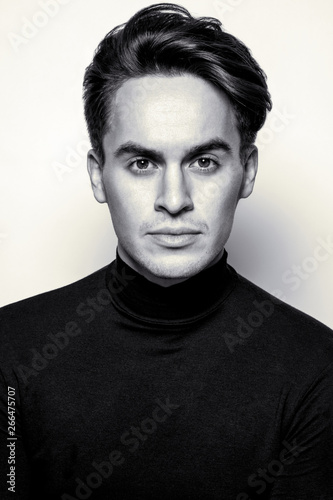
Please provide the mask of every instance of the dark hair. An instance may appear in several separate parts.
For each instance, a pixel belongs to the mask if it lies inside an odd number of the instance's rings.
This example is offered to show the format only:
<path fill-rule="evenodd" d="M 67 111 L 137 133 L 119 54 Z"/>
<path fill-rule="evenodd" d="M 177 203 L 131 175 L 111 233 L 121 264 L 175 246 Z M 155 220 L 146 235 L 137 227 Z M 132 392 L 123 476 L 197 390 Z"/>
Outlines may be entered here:
<path fill-rule="evenodd" d="M 189 73 L 204 79 L 225 92 L 228 96 L 233 106 L 241 139 L 241 159 L 249 145 L 254 143 L 258 131 L 263 125 L 266 118 L 266 111 L 271 109 L 272 105 L 266 82 L 266 76 L 245 45 L 234 36 L 224 31 L 219 20 L 207 17 L 195 18 L 183 7 L 168 3 L 152 5 L 139 11 L 126 23 L 115 28 L 107 34 L 96 49 L 92 63 L 86 69 L 84 80 L 84 96 L 85 116 L 92 146 L 104 164 L 103 138 L 109 129 L 112 98 L 123 83 L 129 79 L 149 75 L 173 75 Z"/>

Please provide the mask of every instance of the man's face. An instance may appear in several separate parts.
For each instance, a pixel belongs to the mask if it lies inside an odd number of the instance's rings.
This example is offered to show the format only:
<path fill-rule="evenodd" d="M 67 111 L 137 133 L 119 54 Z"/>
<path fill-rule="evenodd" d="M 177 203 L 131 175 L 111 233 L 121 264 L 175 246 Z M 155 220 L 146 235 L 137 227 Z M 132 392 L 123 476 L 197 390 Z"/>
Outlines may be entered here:
<path fill-rule="evenodd" d="M 196 274 L 211 264 L 222 252 L 230 233 L 237 204 L 240 198 L 246 197 L 252 192 L 257 166 L 257 151 L 253 147 L 243 165 L 239 159 L 240 138 L 233 109 L 226 95 L 201 78 L 189 75 L 177 76 L 164 76 L 160 75 L 130 79 L 118 90 L 112 106 L 112 115 L 109 131 L 104 138 L 105 162 L 103 166 L 94 151 L 88 153 L 88 166 L 95 197 L 100 203 L 107 201 L 118 240 L 118 251 L 123 260 L 136 270 L 151 280 L 164 285 L 173 283 Z"/>

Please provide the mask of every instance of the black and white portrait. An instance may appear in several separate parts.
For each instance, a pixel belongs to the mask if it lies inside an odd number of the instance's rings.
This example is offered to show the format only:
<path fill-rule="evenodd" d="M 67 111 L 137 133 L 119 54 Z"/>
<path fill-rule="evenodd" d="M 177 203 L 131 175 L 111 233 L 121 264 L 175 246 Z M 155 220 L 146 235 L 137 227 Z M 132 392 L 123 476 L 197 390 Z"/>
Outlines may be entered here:
<path fill-rule="evenodd" d="M 0 239 L 1 266 L 0 439 L 0 498 L 30 499 L 128 499 L 333 500 L 332 422 L 333 386 L 333 228 L 331 134 L 333 105 L 331 56 L 333 7 L 329 1 L 185 0 L 180 4 L 125 1 L 118 5 L 103 0 L 80 2 L 76 0 L 28 0 L 21 5 L 3 1 L 1 21 L 3 78 L 1 84 L 2 163 Z"/>

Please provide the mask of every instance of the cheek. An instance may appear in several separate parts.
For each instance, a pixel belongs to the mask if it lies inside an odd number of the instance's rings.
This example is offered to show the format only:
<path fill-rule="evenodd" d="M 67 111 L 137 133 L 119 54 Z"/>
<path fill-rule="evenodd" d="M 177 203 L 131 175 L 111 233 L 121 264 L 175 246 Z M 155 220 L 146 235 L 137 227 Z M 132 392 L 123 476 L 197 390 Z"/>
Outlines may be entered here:
<path fill-rule="evenodd" d="M 196 193 L 195 205 L 201 212 L 221 226 L 231 217 L 232 219 L 239 198 L 238 196 L 241 183 L 241 177 L 239 176 L 234 179 L 216 179 L 197 186 Z"/>
<path fill-rule="evenodd" d="M 126 231 L 132 227 L 139 225 L 142 220 L 147 216 L 147 207 L 149 203 L 146 190 L 138 190 L 135 185 L 129 184 L 128 180 L 117 177 L 118 178 L 108 178 L 104 184 L 106 188 L 107 196 L 107 201 L 114 225 L 117 226 L 117 230 L 121 232 Z"/>
<path fill-rule="evenodd" d="M 106 193 L 107 203 L 116 232 L 118 231 L 118 226 L 121 230 L 120 220 L 127 219 L 126 212 L 128 208 L 128 203 L 126 203 L 126 195 L 124 196 L 123 189 L 118 179 L 108 176 L 106 180 L 104 177 L 104 185 Z"/>

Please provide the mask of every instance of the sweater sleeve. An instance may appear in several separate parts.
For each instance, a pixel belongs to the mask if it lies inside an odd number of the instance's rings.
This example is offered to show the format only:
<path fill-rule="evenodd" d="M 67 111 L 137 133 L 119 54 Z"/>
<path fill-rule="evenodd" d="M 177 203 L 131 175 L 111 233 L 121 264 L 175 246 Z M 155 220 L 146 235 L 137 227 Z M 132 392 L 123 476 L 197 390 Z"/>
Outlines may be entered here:
<path fill-rule="evenodd" d="M 331 363 L 321 374 L 297 402 L 294 415 L 283 438 L 280 453 L 278 459 L 268 464 L 268 470 L 276 477 L 272 484 L 270 500 L 333 500 L 333 363 Z"/>

